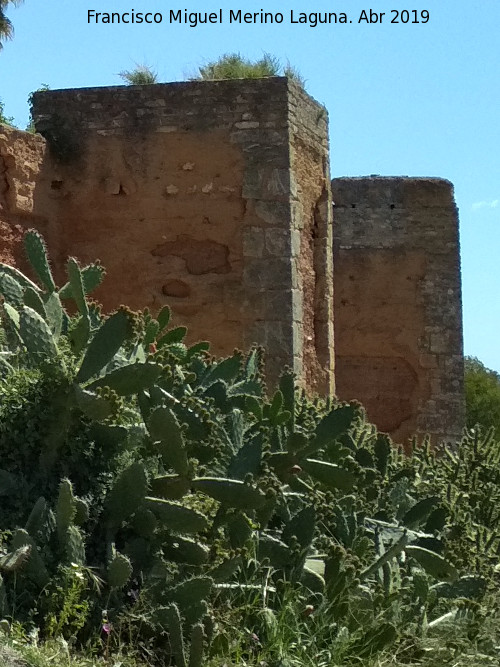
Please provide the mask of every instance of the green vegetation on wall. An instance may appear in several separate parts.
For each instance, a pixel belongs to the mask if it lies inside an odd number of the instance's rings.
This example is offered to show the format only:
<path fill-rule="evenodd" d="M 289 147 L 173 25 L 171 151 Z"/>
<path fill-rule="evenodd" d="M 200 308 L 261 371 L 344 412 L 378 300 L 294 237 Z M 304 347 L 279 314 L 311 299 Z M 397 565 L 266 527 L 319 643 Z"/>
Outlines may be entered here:
<path fill-rule="evenodd" d="M 284 66 L 278 57 L 265 53 L 260 59 L 254 60 L 247 58 L 238 53 L 229 53 L 221 56 L 217 59 L 199 67 L 197 72 L 190 80 L 244 79 L 280 76 L 286 76 L 296 81 L 299 85 L 304 86 L 305 81 L 298 71 L 288 61 Z M 125 70 L 119 73 L 119 77 L 128 85 L 148 85 L 158 83 L 158 74 L 153 68 L 145 64 L 141 64 L 130 70 Z"/>
<path fill-rule="evenodd" d="M 149 66 L 145 64 L 137 65 L 133 70 L 125 70 L 119 73 L 119 77 L 128 85 L 149 85 L 158 83 L 158 74 Z"/>
<path fill-rule="evenodd" d="M 13 117 L 9 117 L 5 115 L 4 107 L 4 103 L 0 99 L 0 124 L 4 124 L 7 125 L 12 126 L 14 121 Z"/>
<path fill-rule="evenodd" d="M 260 59 L 253 61 L 245 57 L 238 53 L 229 53 L 221 56 L 217 59 L 199 67 L 197 75 L 191 78 L 205 80 L 228 79 L 241 79 L 256 78 L 278 76 L 286 76 L 294 80 L 302 86 L 305 86 L 305 81 L 298 71 L 287 62 L 284 66 L 276 56 L 266 53 Z"/>

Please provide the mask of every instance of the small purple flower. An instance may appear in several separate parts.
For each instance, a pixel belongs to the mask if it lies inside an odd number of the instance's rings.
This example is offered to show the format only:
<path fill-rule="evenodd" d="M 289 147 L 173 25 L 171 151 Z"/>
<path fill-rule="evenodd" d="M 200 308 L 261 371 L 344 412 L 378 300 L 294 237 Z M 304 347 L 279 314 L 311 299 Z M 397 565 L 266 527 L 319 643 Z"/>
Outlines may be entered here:
<path fill-rule="evenodd" d="M 112 624 L 108 622 L 104 622 L 102 626 L 102 631 L 108 635 L 109 635 L 112 629 Z"/>

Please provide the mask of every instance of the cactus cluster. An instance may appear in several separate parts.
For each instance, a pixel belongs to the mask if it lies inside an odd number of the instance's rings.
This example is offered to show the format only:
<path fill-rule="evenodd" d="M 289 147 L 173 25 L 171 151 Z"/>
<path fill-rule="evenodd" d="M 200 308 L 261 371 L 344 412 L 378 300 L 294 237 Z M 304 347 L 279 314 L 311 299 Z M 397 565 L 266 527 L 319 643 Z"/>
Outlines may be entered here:
<path fill-rule="evenodd" d="M 25 600 L 26 610 L 64 567 L 95 573 L 100 582 L 92 594 L 93 610 L 79 631 L 82 642 L 91 635 L 99 609 L 106 609 L 110 619 L 119 619 L 134 604 L 141 605 L 140 631 L 157 638 L 156 649 L 180 666 L 199 667 L 207 655 L 218 653 L 217 640 L 212 645 L 214 619 L 225 605 L 258 597 L 268 616 L 262 635 L 284 604 L 286 586 L 312 614 L 332 618 L 331 641 L 343 649 L 345 660 L 362 660 L 388 648 L 412 622 L 422 633 L 460 598 L 480 599 L 487 589 L 486 563 L 499 555 L 498 454 L 489 436 L 468 435 L 467 446 L 439 457 L 427 445 L 408 459 L 368 423 L 360 405 L 307 397 L 286 368 L 274 393 L 269 396 L 262 374 L 262 350 L 258 348 L 220 360 L 209 357 L 205 341 L 189 347 L 184 343 L 185 327 L 170 328 L 170 311 L 133 313 L 123 307 L 106 317 L 87 297 L 104 277 L 99 263 L 81 268 L 74 258 L 67 262 L 68 282 L 59 290 L 55 284 L 43 239 L 31 230 L 24 242 L 38 285 L 15 269 L 0 264 L 1 321 L 4 332 L 0 370 L 6 406 L 0 409 L 0 460 L 1 530 L 12 531 L 12 538 L 0 544 L 0 614 L 7 617 L 15 599 Z M 467 488 L 471 507 L 467 510 L 459 491 Z M 43 604 L 35 621 L 44 628 Z"/>

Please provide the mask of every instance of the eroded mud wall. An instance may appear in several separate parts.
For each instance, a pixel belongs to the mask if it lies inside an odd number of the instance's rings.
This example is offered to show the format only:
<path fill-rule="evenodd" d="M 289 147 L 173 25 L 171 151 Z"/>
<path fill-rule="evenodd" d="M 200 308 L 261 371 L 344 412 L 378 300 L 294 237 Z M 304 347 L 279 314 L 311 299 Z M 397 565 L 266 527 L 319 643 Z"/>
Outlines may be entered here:
<path fill-rule="evenodd" d="M 49 197 L 40 195 L 40 189 L 46 190 L 47 173 L 45 168 L 46 142 L 42 137 L 19 131 L 4 125 L 0 125 L 0 261 L 25 267 L 22 239 L 25 230 L 31 227 L 37 227 L 44 235 L 49 236 L 52 230 L 50 223 L 51 202 Z"/>

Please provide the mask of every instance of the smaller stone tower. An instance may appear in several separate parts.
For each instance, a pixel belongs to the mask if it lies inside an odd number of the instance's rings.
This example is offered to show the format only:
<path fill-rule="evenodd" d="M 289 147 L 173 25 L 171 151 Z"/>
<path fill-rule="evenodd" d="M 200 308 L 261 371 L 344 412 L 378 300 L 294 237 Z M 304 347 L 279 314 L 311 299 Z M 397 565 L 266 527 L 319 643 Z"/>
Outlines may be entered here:
<path fill-rule="evenodd" d="M 434 441 L 459 439 L 464 423 L 462 319 L 458 219 L 451 182 L 436 178 L 340 178 L 332 181 L 334 208 L 334 263 L 336 386 L 340 399 L 359 399 L 367 409 L 368 417 L 382 430 L 390 433 L 399 442 L 404 442 L 415 433 L 430 433 Z"/>

